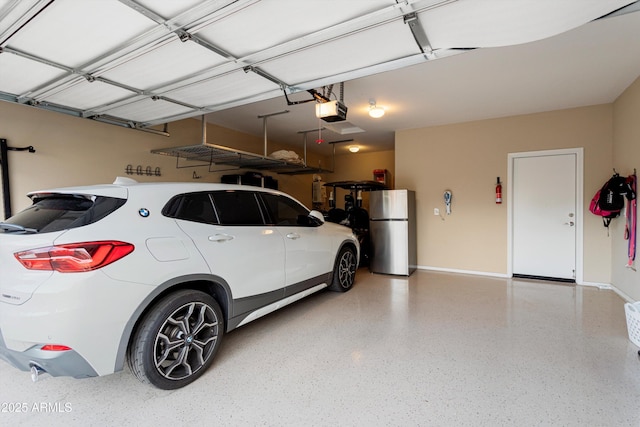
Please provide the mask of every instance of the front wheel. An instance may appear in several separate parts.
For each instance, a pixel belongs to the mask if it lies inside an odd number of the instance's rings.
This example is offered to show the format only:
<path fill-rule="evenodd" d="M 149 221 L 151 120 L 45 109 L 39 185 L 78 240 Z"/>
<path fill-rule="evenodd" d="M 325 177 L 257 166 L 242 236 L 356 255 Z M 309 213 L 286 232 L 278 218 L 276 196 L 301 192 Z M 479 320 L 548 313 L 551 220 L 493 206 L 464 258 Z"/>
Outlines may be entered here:
<path fill-rule="evenodd" d="M 335 264 L 331 286 L 328 288 L 333 291 L 345 292 L 352 288 L 355 278 L 357 263 L 356 255 L 353 249 L 349 247 L 343 247 L 340 251 Z"/>
<path fill-rule="evenodd" d="M 213 297 L 200 291 L 183 290 L 171 294 L 163 298 L 147 313 L 138 327 L 129 348 L 128 355 L 128 362 L 132 372 L 144 383 L 150 383 L 158 388 L 168 390 L 180 388 L 192 382 L 202 375 L 211 364 L 224 334 L 224 320 L 219 305 Z"/>

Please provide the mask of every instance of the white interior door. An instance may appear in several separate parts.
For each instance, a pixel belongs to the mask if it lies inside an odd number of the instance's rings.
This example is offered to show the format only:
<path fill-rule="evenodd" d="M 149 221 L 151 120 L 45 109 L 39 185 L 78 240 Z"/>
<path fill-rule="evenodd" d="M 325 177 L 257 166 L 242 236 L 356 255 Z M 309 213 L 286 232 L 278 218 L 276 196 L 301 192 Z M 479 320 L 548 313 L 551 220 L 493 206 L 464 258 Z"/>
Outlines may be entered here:
<path fill-rule="evenodd" d="M 578 157 L 577 153 L 557 153 L 553 151 L 546 153 L 542 152 L 536 155 L 530 155 L 512 158 L 512 271 L 514 275 L 532 276 L 572 280 L 576 280 L 578 218 L 582 219 L 577 211 L 578 193 L 577 186 Z"/>

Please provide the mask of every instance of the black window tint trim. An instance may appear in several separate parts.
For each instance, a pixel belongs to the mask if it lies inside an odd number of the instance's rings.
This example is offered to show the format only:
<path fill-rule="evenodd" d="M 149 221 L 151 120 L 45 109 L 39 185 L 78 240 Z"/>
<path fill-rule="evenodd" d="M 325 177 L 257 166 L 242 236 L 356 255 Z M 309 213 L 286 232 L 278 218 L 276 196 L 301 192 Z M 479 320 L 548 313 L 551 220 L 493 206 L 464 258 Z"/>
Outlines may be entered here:
<path fill-rule="evenodd" d="M 259 192 L 254 191 L 250 190 L 234 189 L 235 190 L 218 190 L 209 192 L 212 203 L 217 216 L 219 220 L 219 224 L 224 226 L 233 227 L 240 226 L 247 227 L 254 226 L 263 227 L 268 224 L 267 211 L 264 206 Z M 226 193 L 231 192 L 241 192 L 245 194 L 251 194 L 256 202 L 261 219 L 261 223 L 257 224 L 258 223 L 239 224 L 227 223 L 223 221 L 219 213 L 219 208 L 216 203 L 215 198 L 215 193 Z"/>
<path fill-rule="evenodd" d="M 82 227 L 99 221 L 117 210 L 125 204 L 127 200 L 116 197 L 59 193 L 48 193 L 31 196 L 32 205 L 6 220 L 6 223 L 19 225 L 36 230 L 40 233 L 54 232 Z M 46 204 L 56 204 L 58 207 L 47 208 Z M 59 206 L 68 202 L 68 207 Z M 42 210 L 38 214 L 38 208 L 42 205 Z M 76 213 L 68 215 L 71 211 Z M 74 207 L 73 202 L 78 202 Z"/>
<path fill-rule="evenodd" d="M 277 198 L 281 197 L 286 199 L 294 203 L 302 208 L 308 217 L 310 210 L 305 206 L 296 200 L 292 198 L 282 194 L 264 193 L 259 193 L 260 206 L 264 213 L 265 220 L 267 225 L 272 226 L 280 226 L 276 222 L 275 218 L 272 218 L 271 212 L 265 199 L 263 196 L 266 194 L 273 196 Z M 308 227 L 308 224 L 303 224 L 298 223 L 286 225 L 292 227 Z"/>
<path fill-rule="evenodd" d="M 270 226 L 274 226 L 275 222 L 273 218 L 271 218 L 271 215 L 265 201 L 262 196 L 262 194 L 256 194 L 259 206 L 262 213 L 264 224 Z"/>
<path fill-rule="evenodd" d="M 219 209 L 213 196 L 216 193 L 225 193 L 229 190 L 216 190 L 209 191 L 185 193 L 179 194 L 174 196 L 167 202 L 162 210 L 163 215 L 171 218 L 178 219 L 178 212 L 180 212 L 181 207 L 187 197 L 194 194 L 200 194 L 204 193 L 208 194 L 210 200 L 217 220 L 217 224 L 230 227 L 241 226 L 277 226 L 271 213 L 263 196 L 265 193 L 248 190 L 233 190 L 252 194 L 257 203 L 261 217 L 263 223 L 257 224 L 229 224 L 221 221 Z M 290 199 L 298 204 L 308 213 L 308 209 L 294 199 Z M 305 225 L 299 224 L 293 224 L 289 226 L 305 227 Z M 287 196 L 279 194 L 272 194 L 277 197 L 287 197 Z"/>
<path fill-rule="evenodd" d="M 164 216 L 175 219 L 179 219 L 187 221 L 198 222 L 206 224 L 216 225 L 220 224 L 219 216 L 212 199 L 211 195 L 212 191 L 201 191 L 197 192 L 182 193 L 174 196 L 166 203 L 161 212 Z M 179 217 L 179 215 L 184 205 L 189 197 L 196 195 L 207 195 L 215 217 L 214 222 L 208 222 L 196 221 L 192 219 Z"/>

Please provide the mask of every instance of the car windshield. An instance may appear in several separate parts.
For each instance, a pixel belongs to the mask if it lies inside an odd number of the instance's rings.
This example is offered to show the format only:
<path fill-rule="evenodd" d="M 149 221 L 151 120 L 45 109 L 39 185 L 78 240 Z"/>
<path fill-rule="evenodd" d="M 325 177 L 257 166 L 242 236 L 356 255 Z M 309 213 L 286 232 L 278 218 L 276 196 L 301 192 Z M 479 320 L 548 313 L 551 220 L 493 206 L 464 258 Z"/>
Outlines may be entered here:
<path fill-rule="evenodd" d="M 84 196 L 55 194 L 36 198 L 31 206 L 5 221 L 0 228 L 3 232 L 32 233 L 36 232 L 41 233 L 52 232 L 79 227 L 98 221 L 114 211 L 124 204 L 126 200 L 117 198 L 97 196 L 88 197 Z"/>

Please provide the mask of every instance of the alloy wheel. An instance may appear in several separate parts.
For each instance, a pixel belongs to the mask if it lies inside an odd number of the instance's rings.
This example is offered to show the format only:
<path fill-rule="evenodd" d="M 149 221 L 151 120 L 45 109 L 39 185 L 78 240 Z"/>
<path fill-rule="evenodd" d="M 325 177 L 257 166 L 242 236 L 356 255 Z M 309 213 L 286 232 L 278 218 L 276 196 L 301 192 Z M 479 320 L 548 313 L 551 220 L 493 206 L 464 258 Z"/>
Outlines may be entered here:
<path fill-rule="evenodd" d="M 162 376 L 170 380 L 179 380 L 191 376 L 203 367 L 214 351 L 219 334 L 219 320 L 211 306 L 201 302 L 192 302 L 182 306 L 173 312 L 164 322 L 157 333 L 154 344 L 154 353 L 155 367 Z"/>
<path fill-rule="evenodd" d="M 351 287 L 354 281 L 356 268 L 356 261 L 355 256 L 352 251 L 348 250 L 343 253 L 338 266 L 338 279 L 341 286 L 346 289 Z"/>

